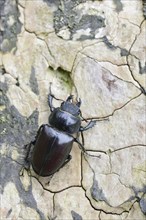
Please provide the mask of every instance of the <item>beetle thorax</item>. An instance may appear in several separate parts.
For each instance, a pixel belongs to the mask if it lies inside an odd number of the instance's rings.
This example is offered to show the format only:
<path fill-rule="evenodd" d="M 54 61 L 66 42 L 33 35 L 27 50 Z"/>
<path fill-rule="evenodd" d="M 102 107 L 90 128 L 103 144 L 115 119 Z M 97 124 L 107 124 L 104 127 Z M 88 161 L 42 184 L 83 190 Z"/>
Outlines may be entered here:
<path fill-rule="evenodd" d="M 62 108 L 57 108 L 50 114 L 49 119 L 49 121 L 50 125 L 51 125 L 56 128 L 60 130 L 60 131 L 64 131 L 68 133 L 73 134 L 78 132 L 81 124 L 81 120 L 79 116 L 78 115 L 76 116 L 72 114 L 68 111 L 62 110 Z"/>
<path fill-rule="evenodd" d="M 67 102 L 63 102 L 61 106 L 61 110 L 69 113 L 75 116 L 79 115 L 80 111 L 79 107 L 75 104 L 71 102 L 65 101 Z"/>

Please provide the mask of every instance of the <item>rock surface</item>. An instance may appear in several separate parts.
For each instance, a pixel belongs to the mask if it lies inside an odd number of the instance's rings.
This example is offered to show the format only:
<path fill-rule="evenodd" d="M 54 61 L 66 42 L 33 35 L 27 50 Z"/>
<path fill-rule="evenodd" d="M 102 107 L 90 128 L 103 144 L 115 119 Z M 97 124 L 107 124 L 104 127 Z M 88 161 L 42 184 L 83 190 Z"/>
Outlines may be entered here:
<path fill-rule="evenodd" d="M 139 0 L 99 0 L 93 1 L 85 0 L 63 1 L 42 0 L 38 1 L 30 0 L 0 0 L 0 7 L 1 20 L 0 27 L 0 133 L 1 173 L 1 202 L 0 211 L 2 220 L 11 219 L 26 220 L 30 219 L 41 220 L 110 220 L 145 220 L 146 211 L 146 91 L 146 81 L 145 76 L 146 72 L 145 41 L 146 30 L 145 9 L 145 1 Z M 47 123 L 50 112 L 47 101 L 50 81 L 52 84 L 52 93 L 57 97 L 63 100 L 70 94 L 82 100 L 81 110 L 83 118 L 97 120 L 96 126 L 84 133 L 85 145 L 88 154 L 83 154 L 77 144 L 73 145 L 71 161 L 51 177 L 41 177 L 35 174 L 31 166 L 30 172 L 24 171 L 22 177 L 20 172 L 24 164 L 27 151 L 25 145 L 34 140 L 39 126 Z M 60 105 L 60 101 L 53 100 L 55 108 Z"/>

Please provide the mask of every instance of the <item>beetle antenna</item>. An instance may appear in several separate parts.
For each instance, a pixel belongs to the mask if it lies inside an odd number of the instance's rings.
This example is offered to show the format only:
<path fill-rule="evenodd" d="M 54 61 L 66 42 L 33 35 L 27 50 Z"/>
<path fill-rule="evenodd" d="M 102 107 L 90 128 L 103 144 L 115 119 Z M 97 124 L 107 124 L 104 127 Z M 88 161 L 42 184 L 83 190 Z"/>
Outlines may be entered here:
<path fill-rule="evenodd" d="M 83 121 L 88 122 L 87 119 L 86 119 L 82 116 L 82 112 L 80 110 L 80 115 L 83 120 Z"/>
<path fill-rule="evenodd" d="M 52 82 L 48 83 L 50 84 L 49 89 L 48 102 L 49 100 L 49 98 L 52 97 L 51 99 L 53 99 L 53 98 L 59 101 L 63 101 L 62 102 L 65 100 L 57 98 L 53 95 L 51 90 Z"/>

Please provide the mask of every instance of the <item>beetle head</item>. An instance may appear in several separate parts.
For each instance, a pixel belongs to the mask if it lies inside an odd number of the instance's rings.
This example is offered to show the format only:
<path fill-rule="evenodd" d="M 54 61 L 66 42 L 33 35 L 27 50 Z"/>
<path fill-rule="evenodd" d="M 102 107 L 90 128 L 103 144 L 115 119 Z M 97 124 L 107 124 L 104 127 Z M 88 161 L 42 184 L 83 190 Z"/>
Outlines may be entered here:
<path fill-rule="evenodd" d="M 75 116 L 77 116 L 81 113 L 80 108 L 81 103 L 81 99 L 78 100 L 80 101 L 74 102 L 73 101 L 73 95 L 70 95 L 65 102 L 62 102 L 61 106 L 61 110 L 65 111 Z"/>

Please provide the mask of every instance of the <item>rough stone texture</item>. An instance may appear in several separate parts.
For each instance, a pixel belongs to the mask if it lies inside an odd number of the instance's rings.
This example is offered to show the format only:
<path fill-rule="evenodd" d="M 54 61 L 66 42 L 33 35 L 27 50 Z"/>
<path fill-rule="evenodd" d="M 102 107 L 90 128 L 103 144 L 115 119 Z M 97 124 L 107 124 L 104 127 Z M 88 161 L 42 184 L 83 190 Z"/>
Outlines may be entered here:
<path fill-rule="evenodd" d="M 0 49 L 5 52 L 8 51 L 9 51 L 13 48 L 16 47 L 17 38 L 17 34 L 20 33 L 22 24 L 21 23 L 19 19 L 20 13 L 18 9 L 17 1 L 15 0 L 1 0 L 0 5 L 0 14 L 1 18 L 0 25 Z"/>
<path fill-rule="evenodd" d="M 0 0 L 0 13 L 1 17 L 0 26 L 0 133 L 1 173 L 0 177 L 1 193 L 0 219 L 11 219 L 26 220 L 30 219 L 41 220 L 83 220 L 144 220 L 146 213 L 146 92 L 146 83 L 145 76 L 146 72 L 145 45 L 145 14 L 146 2 L 141 0 L 98 0 L 94 1 L 84 0 L 64 0 L 60 1 L 46 0 L 35 1 L 31 0 Z M 41 177 L 36 174 L 31 167 L 30 172 L 24 171 L 22 176 L 22 170 L 27 152 L 25 145 L 34 140 L 39 126 L 47 123 L 50 112 L 47 101 L 50 81 L 52 83 L 52 93 L 57 97 L 63 100 L 70 94 L 82 99 L 82 116 L 87 119 L 97 120 L 96 126 L 84 133 L 85 147 L 88 154 L 84 155 L 75 143 L 71 152 L 72 160 L 64 167 L 52 176 L 46 177 Z M 60 101 L 53 100 L 55 108 L 60 105 Z M 87 122 L 82 122 L 84 126 Z"/>

